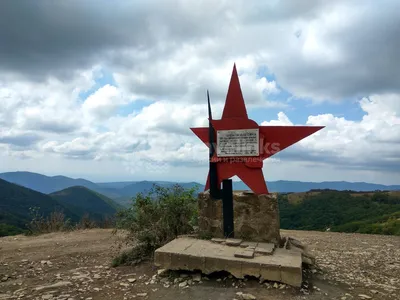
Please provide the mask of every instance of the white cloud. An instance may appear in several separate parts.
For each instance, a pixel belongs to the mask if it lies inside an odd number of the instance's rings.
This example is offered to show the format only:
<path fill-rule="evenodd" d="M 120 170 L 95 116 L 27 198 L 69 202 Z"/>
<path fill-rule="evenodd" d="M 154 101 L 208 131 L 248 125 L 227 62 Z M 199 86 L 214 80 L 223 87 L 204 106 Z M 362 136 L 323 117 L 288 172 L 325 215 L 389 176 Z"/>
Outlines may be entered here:
<path fill-rule="evenodd" d="M 41 172 L 71 173 L 88 172 L 94 174 L 100 171 L 128 178 L 134 171 L 145 177 L 156 173 L 160 176 L 202 180 L 206 171 L 207 149 L 191 132 L 188 127 L 207 126 L 206 90 L 210 89 L 214 118 L 220 118 L 234 61 L 237 65 L 242 89 L 250 115 L 264 108 L 282 110 L 275 120 L 262 120 L 261 125 L 294 125 L 284 111 L 291 104 L 283 98 L 289 91 L 294 102 L 306 97 L 321 104 L 325 100 L 346 101 L 360 97 L 359 105 L 365 115 L 360 121 L 328 113 L 308 116 L 307 125 L 325 125 L 326 128 L 283 153 L 281 159 L 291 166 L 292 170 L 303 170 L 308 161 L 314 160 L 321 170 L 330 166 L 358 169 L 342 171 L 357 177 L 363 169 L 368 178 L 377 173 L 381 181 L 390 180 L 399 160 L 400 128 L 400 86 L 397 61 L 398 25 L 394 13 L 399 5 L 394 1 L 385 1 L 385 5 L 366 0 L 362 6 L 343 1 L 256 1 L 251 5 L 246 1 L 199 2 L 171 0 L 154 5 L 143 2 L 115 1 L 114 5 L 72 2 L 63 6 L 54 3 L 51 19 L 42 4 L 29 10 L 21 6 L 12 11 L 28 11 L 33 20 L 48 22 L 54 35 L 41 35 L 38 42 L 24 38 L 24 32 L 16 33 L 11 25 L 0 27 L 0 40 L 5 42 L 10 33 L 14 38 L 0 56 L 0 63 L 4 66 L 0 73 L 0 170 L 25 169 Z M 116 82 L 104 82 L 98 78 L 104 67 Z M 327 173 L 315 171 L 327 176 L 339 176 L 337 171 L 331 170 Z M 76 26 L 66 26 L 63 22 L 74 20 Z M 36 30 L 33 24 L 26 32 L 31 35 Z M 277 175 L 280 166 L 270 162 Z M 10 17 L 2 14 L 0 5 L 0 21 Z M 142 108 L 139 100 L 148 100 L 147 105 Z M 79 10 L 76 19 L 67 17 Z M 19 41 L 28 41 L 22 48 Z M 107 16 L 107 23 L 99 15 Z"/>

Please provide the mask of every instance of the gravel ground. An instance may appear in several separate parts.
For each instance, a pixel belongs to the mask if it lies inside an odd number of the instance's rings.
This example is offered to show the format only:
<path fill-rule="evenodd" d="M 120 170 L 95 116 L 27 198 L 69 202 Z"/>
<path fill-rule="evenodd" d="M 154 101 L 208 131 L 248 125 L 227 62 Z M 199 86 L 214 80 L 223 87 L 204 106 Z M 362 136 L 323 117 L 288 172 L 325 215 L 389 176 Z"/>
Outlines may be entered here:
<path fill-rule="evenodd" d="M 112 235 L 111 230 L 91 230 L 66 233 L 54 233 L 33 237 L 20 236 L 0 238 L 0 299 L 87 299 L 162 299 L 166 300 L 187 299 L 272 299 L 276 300 L 295 299 L 400 299 L 400 237 L 303 231 L 290 231 L 282 230 L 282 236 L 289 236 L 297 239 L 309 246 L 310 252 L 315 255 L 317 264 L 315 269 L 305 270 L 303 287 L 299 289 L 271 282 L 260 284 L 257 279 L 237 280 L 228 274 L 217 274 L 209 276 L 193 273 L 164 272 L 160 274 L 150 261 L 134 267 L 110 267 L 111 259 L 117 252 L 115 246 L 120 238 Z"/>

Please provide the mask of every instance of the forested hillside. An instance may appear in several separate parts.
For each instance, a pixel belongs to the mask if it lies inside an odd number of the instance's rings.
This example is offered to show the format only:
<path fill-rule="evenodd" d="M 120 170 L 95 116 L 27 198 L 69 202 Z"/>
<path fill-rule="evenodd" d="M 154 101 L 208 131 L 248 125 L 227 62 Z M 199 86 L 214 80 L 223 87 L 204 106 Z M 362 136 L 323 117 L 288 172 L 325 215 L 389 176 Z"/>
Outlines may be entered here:
<path fill-rule="evenodd" d="M 82 186 L 75 186 L 50 194 L 51 197 L 56 200 L 65 207 L 77 215 L 82 216 L 86 214 L 92 219 L 98 221 L 108 216 L 109 217 L 113 216 L 121 206 L 116 203 L 107 197 L 98 193 L 88 189 Z"/>
<path fill-rule="evenodd" d="M 59 210 L 62 210 L 65 215 L 72 220 L 76 221 L 80 218 L 68 209 L 64 207 L 58 202 L 50 196 L 41 193 L 0 179 L 0 235 L 13 234 L 22 232 L 22 230 L 31 219 L 30 209 L 35 207 L 39 208 L 39 213 L 43 215 L 48 215 L 52 212 Z"/>
<path fill-rule="evenodd" d="M 18 234 L 24 232 L 28 229 L 28 224 L 34 218 L 41 217 L 46 218 L 55 212 L 59 212 L 68 220 L 74 224 L 78 222 L 83 218 L 88 218 L 92 221 L 100 223 L 112 219 L 117 211 L 121 206 L 105 196 L 97 193 L 81 186 L 73 187 L 48 195 L 0 179 L 0 236 Z"/>
<path fill-rule="evenodd" d="M 281 224 L 281 228 L 286 229 L 313 230 L 324 230 L 378 234 L 400 235 L 400 192 L 392 192 L 358 193 L 350 191 L 339 191 L 325 190 L 323 191 L 313 191 L 308 193 L 296 194 L 281 194 L 278 196 L 279 200 Z"/>

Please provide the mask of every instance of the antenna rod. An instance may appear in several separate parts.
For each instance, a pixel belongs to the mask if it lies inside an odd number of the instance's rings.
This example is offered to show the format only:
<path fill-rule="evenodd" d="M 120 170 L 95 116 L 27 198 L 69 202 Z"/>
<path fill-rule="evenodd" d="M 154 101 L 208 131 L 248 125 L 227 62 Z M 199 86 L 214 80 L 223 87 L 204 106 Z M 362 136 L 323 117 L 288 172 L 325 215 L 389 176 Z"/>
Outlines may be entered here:
<path fill-rule="evenodd" d="M 215 131 L 213 127 L 211 122 L 212 120 L 211 103 L 210 102 L 209 91 L 207 90 L 208 109 L 209 125 L 209 140 L 210 144 L 209 153 L 209 165 L 210 187 L 210 196 L 214 199 L 220 199 L 220 188 L 218 185 L 217 166 L 217 162 L 212 162 L 212 157 L 214 156 L 215 150 L 214 146 L 215 144 Z"/>

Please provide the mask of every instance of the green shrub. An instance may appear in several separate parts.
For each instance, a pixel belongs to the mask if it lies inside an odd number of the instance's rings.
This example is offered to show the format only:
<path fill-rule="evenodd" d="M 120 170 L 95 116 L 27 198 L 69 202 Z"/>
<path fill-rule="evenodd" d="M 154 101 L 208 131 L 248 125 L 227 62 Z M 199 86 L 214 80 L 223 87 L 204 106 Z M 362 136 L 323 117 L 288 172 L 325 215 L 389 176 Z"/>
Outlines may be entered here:
<path fill-rule="evenodd" d="M 140 193 L 133 198 L 131 207 L 119 212 L 116 218 L 116 226 L 117 230 L 123 230 L 127 232 L 126 243 L 133 247 L 132 251 L 126 252 L 113 260 L 113 265 L 135 263 L 149 257 L 158 248 L 171 241 L 179 235 L 193 232 L 193 228 L 197 223 L 197 201 L 194 195 L 195 188 L 189 189 L 185 189 L 178 185 L 175 185 L 169 188 L 154 185 L 151 191 L 147 194 Z"/>
<path fill-rule="evenodd" d="M 97 223 L 95 221 L 91 220 L 89 214 L 85 213 L 80 220 L 80 222 L 75 225 L 75 229 L 77 230 L 81 230 L 90 229 L 98 227 Z"/>
<path fill-rule="evenodd" d="M 13 225 L 6 224 L 2 223 L 0 223 L 0 237 L 8 236 L 13 235 L 21 234 L 24 233 L 24 230 L 20 228 Z"/>
<path fill-rule="evenodd" d="M 36 208 L 30 208 L 30 214 L 32 218 L 30 222 L 27 226 L 28 231 L 27 234 L 32 235 L 69 230 L 71 227 L 70 220 L 65 218 L 64 214 L 61 210 L 57 210 L 53 212 L 51 212 L 49 216 L 45 217 L 39 212 L 39 208 L 35 207 Z"/>

